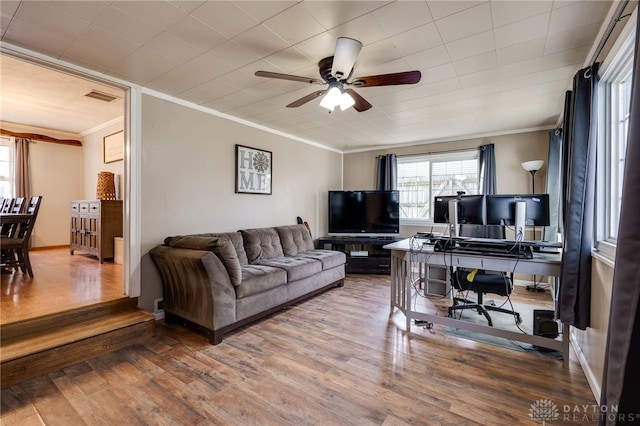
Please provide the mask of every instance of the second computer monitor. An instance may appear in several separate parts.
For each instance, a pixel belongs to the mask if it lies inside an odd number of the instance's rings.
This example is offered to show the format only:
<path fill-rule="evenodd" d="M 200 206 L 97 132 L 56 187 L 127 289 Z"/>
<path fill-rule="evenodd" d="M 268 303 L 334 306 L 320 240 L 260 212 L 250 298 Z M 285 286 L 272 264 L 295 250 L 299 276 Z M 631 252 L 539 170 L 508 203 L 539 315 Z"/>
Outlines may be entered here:
<path fill-rule="evenodd" d="M 515 225 L 515 201 L 522 200 L 526 202 L 526 210 L 525 225 L 532 226 L 550 226 L 549 201 L 549 194 L 501 194 L 497 195 L 486 195 L 486 223 L 490 225 Z"/>
<path fill-rule="evenodd" d="M 434 202 L 434 223 L 450 223 L 449 212 L 449 201 L 458 199 L 458 224 L 485 224 L 485 204 L 484 195 L 465 195 L 461 196 L 436 196 Z"/>

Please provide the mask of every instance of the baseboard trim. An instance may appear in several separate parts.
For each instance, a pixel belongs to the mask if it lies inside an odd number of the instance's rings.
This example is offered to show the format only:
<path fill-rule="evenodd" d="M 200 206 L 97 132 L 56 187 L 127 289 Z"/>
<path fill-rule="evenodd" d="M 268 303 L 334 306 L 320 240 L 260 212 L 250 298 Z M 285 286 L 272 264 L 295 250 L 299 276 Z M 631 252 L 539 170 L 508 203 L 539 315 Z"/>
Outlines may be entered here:
<path fill-rule="evenodd" d="M 597 405 L 600 402 L 601 388 L 596 377 L 591 369 L 589 364 L 577 341 L 574 338 L 573 334 L 570 332 L 570 343 L 578 358 L 579 362 L 591 389 Z"/>
<path fill-rule="evenodd" d="M 161 311 L 153 312 L 153 316 L 154 315 L 156 321 L 157 321 L 161 320 L 165 318 L 165 311 L 163 310 L 159 310 Z"/>

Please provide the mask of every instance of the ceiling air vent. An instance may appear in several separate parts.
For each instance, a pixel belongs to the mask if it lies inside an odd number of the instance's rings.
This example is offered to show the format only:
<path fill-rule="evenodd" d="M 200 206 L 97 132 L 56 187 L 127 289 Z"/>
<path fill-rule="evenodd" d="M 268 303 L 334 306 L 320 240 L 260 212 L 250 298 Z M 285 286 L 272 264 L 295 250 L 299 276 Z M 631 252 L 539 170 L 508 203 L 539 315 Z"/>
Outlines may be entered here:
<path fill-rule="evenodd" d="M 92 91 L 86 94 L 85 95 L 85 96 L 103 101 L 108 102 L 110 102 L 119 98 L 120 97 L 116 96 L 106 93 L 94 90 L 92 90 Z"/>

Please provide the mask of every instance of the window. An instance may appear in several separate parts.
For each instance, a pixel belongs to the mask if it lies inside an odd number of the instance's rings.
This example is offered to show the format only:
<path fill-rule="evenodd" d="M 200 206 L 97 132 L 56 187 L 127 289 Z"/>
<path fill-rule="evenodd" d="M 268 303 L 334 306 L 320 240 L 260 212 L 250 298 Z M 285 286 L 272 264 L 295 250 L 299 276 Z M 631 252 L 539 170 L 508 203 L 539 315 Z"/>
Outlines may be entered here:
<path fill-rule="evenodd" d="M 608 241 L 614 244 L 617 239 L 622 192 L 626 149 L 630 112 L 630 103 L 633 61 L 633 34 L 625 42 L 602 74 L 599 87 L 599 124 L 602 128 L 598 136 L 598 158 L 597 195 L 598 203 L 597 212 L 598 218 L 597 241 Z"/>
<path fill-rule="evenodd" d="M 14 173 L 13 169 L 14 161 L 14 147 L 13 138 L 2 136 L 0 136 L 0 198 L 10 198 L 14 196 L 13 191 L 13 180 Z"/>
<path fill-rule="evenodd" d="M 441 195 L 456 195 L 458 191 L 463 191 L 467 194 L 479 194 L 479 183 L 478 150 L 468 151 L 444 154 L 439 154 L 398 157 L 398 189 L 400 193 L 400 219 L 406 221 L 433 221 L 433 205 L 434 197 Z"/>

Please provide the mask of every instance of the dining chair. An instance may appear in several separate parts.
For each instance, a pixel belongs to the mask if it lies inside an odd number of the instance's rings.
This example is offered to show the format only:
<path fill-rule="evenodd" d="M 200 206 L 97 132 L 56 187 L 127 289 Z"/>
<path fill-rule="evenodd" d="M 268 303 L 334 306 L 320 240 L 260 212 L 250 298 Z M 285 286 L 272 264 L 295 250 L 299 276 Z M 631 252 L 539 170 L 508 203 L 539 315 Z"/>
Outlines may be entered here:
<path fill-rule="evenodd" d="M 2 267 L 15 269 L 19 268 L 23 273 L 27 272 L 30 277 L 33 277 L 33 272 L 29 257 L 30 239 L 34 227 L 41 202 L 43 196 L 31 197 L 27 209 L 28 217 L 12 228 L 9 235 L 0 235 L 0 245 L 3 251 L 2 262 Z"/>

